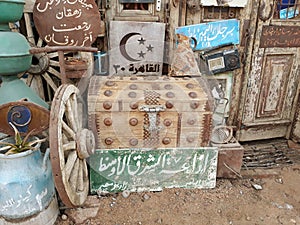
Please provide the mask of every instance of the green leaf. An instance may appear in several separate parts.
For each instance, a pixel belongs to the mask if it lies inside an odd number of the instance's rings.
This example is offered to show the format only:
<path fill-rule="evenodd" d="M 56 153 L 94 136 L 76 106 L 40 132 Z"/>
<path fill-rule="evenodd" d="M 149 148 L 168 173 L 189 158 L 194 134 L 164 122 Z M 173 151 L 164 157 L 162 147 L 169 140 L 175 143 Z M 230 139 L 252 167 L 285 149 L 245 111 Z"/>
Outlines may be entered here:
<path fill-rule="evenodd" d="M 28 133 L 27 134 L 23 140 L 19 132 L 15 126 L 10 122 L 10 126 L 14 129 L 15 135 L 14 140 L 15 138 L 15 143 L 4 142 L 0 142 L 0 145 L 4 145 L 4 147 L 2 147 L 1 146 L 0 151 L 7 150 L 9 150 L 4 154 L 8 155 L 23 152 L 29 150 L 35 150 L 37 149 L 35 145 L 39 143 L 43 142 L 47 139 L 46 138 L 42 139 L 36 139 L 29 142 L 28 141 L 28 140 L 30 136 L 34 131 L 35 130 L 32 130 Z"/>
<path fill-rule="evenodd" d="M 27 141 L 30 136 L 34 131 L 36 129 L 34 129 L 29 132 L 28 133 L 25 137 L 22 142 L 22 145 L 25 145 Z"/>
<path fill-rule="evenodd" d="M 4 151 L 8 150 L 12 148 L 12 146 L 6 145 L 8 146 L 4 146 L 0 148 L 0 152 L 3 151 Z"/>
<path fill-rule="evenodd" d="M 29 150 L 33 150 L 35 149 L 31 146 L 24 146 L 20 148 L 16 151 L 21 152 L 23 152 Z"/>
<path fill-rule="evenodd" d="M 14 148 L 12 149 L 11 149 L 5 153 L 5 155 L 9 155 L 18 153 L 18 151 Z"/>
<path fill-rule="evenodd" d="M 27 144 L 27 145 L 32 147 L 34 145 L 38 143 L 40 143 L 46 141 L 46 138 L 42 139 L 40 139 L 34 140 L 28 143 Z"/>
<path fill-rule="evenodd" d="M 15 144 L 7 142 L 0 142 L 0 145 L 11 146 L 11 147 L 15 147 Z"/>
<path fill-rule="evenodd" d="M 9 121 L 10 126 L 14 129 L 15 135 L 15 143 L 18 147 L 21 143 L 22 145 L 22 139 L 20 134 L 17 128 L 10 122 Z"/>

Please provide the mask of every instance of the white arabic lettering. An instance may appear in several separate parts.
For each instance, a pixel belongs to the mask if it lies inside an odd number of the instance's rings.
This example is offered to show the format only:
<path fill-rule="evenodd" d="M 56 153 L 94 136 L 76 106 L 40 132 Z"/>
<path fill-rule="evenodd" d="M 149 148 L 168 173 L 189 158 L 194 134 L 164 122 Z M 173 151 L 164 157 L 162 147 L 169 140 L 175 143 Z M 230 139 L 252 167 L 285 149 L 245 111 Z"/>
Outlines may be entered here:
<path fill-rule="evenodd" d="M 39 206 L 39 209 L 42 210 L 43 209 L 42 200 L 47 194 L 48 192 L 47 188 L 45 188 L 44 191 L 40 192 L 42 193 L 36 195 L 36 200 Z"/>
<path fill-rule="evenodd" d="M 60 20 L 64 18 L 72 17 L 79 18 L 81 16 L 82 12 L 82 10 L 80 9 L 75 9 L 72 13 L 72 9 L 66 9 L 66 7 L 63 7 L 63 11 L 61 11 L 56 14 L 56 18 L 59 20 Z"/>
<path fill-rule="evenodd" d="M 47 1 L 45 4 L 45 6 L 42 10 L 41 7 L 40 9 L 41 3 L 38 3 L 36 7 L 36 9 L 40 12 L 45 12 L 48 8 L 48 6 L 51 10 L 51 7 L 49 7 L 53 4 L 54 0 L 49 0 L 51 1 Z"/>
<path fill-rule="evenodd" d="M 58 32 L 67 32 L 81 30 L 86 31 L 90 29 L 91 28 L 91 24 L 86 23 L 88 22 L 83 22 L 82 25 L 79 25 L 75 27 L 69 28 L 65 28 L 68 25 L 64 24 L 59 25 L 64 28 L 56 28 L 53 26 L 52 29 L 53 31 Z"/>
<path fill-rule="evenodd" d="M 155 173 L 164 174 L 173 174 L 186 171 L 189 173 L 203 173 L 206 167 L 209 160 L 209 154 L 205 155 L 207 156 L 194 154 L 194 156 L 186 158 L 181 156 L 176 157 L 169 154 L 162 154 L 157 157 L 153 155 L 149 154 L 146 160 L 140 155 L 134 155 L 134 153 L 121 157 L 119 155 L 117 159 L 111 159 L 108 157 L 104 158 L 100 158 L 99 172 L 109 171 L 107 176 L 111 177 L 115 175 L 119 176 L 126 172 L 127 173 L 132 176 L 139 176 L 151 172 L 155 172 L 156 170 L 160 170 Z M 142 166 L 142 161 L 148 162 Z M 205 163 L 198 163 L 203 162 Z"/>
<path fill-rule="evenodd" d="M 5 201 L 5 204 L 0 207 L 0 211 L 3 211 L 1 212 L 8 210 L 10 208 L 17 208 L 21 206 L 23 204 L 21 203 L 28 202 L 30 200 L 31 196 L 32 195 L 30 189 L 32 188 L 32 184 L 31 186 L 30 184 L 26 190 L 27 195 L 23 196 L 21 193 L 18 197 L 18 199 L 15 199 L 11 198 Z"/>
<path fill-rule="evenodd" d="M 92 4 L 86 4 L 86 0 L 78 0 L 79 3 L 81 3 L 83 8 L 87 8 L 88 9 L 93 8 Z"/>

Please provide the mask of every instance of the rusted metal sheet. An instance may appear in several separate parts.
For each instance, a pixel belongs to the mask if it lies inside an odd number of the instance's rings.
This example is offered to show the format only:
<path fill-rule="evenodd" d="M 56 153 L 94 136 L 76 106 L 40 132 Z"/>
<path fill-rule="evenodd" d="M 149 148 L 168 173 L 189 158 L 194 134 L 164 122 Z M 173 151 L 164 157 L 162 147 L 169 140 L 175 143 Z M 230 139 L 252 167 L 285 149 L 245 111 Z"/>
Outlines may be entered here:
<path fill-rule="evenodd" d="M 95 155 L 89 159 L 91 187 L 91 192 L 100 194 L 110 192 L 120 192 L 125 190 L 132 191 L 157 191 L 166 188 L 182 187 L 187 188 L 214 188 L 216 183 L 216 175 L 218 156 L 218 150 L 213 146 L 208 148 L 185 148 L 157 149 L 153 150 L 129 149 L 101 150 L 96 150 Z"/>
<path fill-rule="evenodd" d="M 262 29 L 262 33 L 260 41 L 260 47 L 262 48 L 283 47 L 300 47 L 300 31 L 299 26 L 269 26 L 265 25 Z"/>
<path fill-rule="evenodd" d="M 34 22 L 40 36 L 50 46 L 90 46 L 96 39 L 100 31 L 100 13 L 94 0 L 75 1 L 65 0 L 60 1 L 47 0 L 49 1 L 37 0 L 34 6 L 33 15 Z"/>
<path fill-rule="evenodd" d="M 164 44 L 165 24 L 160 23 L 136 22 L 110 21 L 110 28 L 110 75 L 122 75 L 126 76 L 135 75 L 162 75 L 162 70 L 163 58 Z"/>
<path fill-rule="evenodd" d="M 33 130 L 32 135 L 40 134 L 42 131 L 46 130 L 49 126 L 49 111 L 43 107 L 33 103 L 24 101 L 20 102 L 11 102 L 0 106 L 0 132 L 11 135 L 14 135 L 14 131 L 9 124 L 9 122 L 13 123 L 18 129 L 21 134 L 25 134 Z"/>
<path fill-rule="evenodd" d="M 243 164 L 242 169 L 250 170 L 263 168 L 264 169 L 269 169 L 279 167 L 285 167 L 293 164 L 299 162 L 299 152 L 295 149 L 288 145 L 288 141 L 283 139 L 273 139 L 271 140 L 254 142 L 250 143 L 244 145 L 244 149 Z"/>

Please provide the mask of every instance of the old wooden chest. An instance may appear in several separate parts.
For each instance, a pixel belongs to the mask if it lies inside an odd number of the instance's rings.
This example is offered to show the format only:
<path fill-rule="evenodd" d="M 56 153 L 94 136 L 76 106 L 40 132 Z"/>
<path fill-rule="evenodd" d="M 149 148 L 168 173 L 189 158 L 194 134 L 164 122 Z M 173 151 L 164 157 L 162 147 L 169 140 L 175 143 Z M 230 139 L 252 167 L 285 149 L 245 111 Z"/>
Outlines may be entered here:
<path fill-rule="evenodd" d="M 148 148 L 152 149 L 157 148 L 192 147 L 203 147 L 208 146 L 211 134 L 212 118 L 212 113 L 210 97 L 203 86 L 202 82 L 198 80 L 190 78 L 156 77 L 112 77 L 112 78 L 97 76 L 91 78 L 89 89 L 88 100 L 89 126 L 97 135 L 97 149 L 143 148 Z"/>

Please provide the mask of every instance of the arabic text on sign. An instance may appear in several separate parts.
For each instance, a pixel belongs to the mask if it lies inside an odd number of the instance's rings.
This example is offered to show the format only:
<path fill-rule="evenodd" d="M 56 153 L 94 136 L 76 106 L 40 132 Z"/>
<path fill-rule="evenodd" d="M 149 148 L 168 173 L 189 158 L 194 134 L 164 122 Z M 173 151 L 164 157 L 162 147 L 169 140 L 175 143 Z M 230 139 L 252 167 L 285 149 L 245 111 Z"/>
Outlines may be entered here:
<path fill-rule="evenodd" d="M 147 73 L 156 73 L 160 72 L 160 64 L 155 64 L 149 63 L 151 64 L 131 64 L 127 67 L 121 67 L 121 65 L 113 65 L 113 66 L 117 75 L 120 70 L 123 72 L 126 72 L 126 68 L 128 68 L 128 71 L 129 73 L 134 75 L 142 73 L 142 74 Z"/>
<path fill-rule="evenodd" d="M 90 46 L 96 38 L 98 33 L 100 33 L 100 15 L 95 3 L 91 0 L 49 0 L 47 1 L 37 0 L 34 10 L 34 21 L 41 37 L 46 41 L 49 46 L 53 45 L 57 46 Z M 44 18 L 49 18 L 49 20 L 44 20 Z"/>
<path fill-rule="evenodd" d="M 176 33 L 184 35 L 197 40 L 197 46 L 192 49 L 199 50 L 208 48 L 215 47 L 226 44 L 239 44 L 239 21 L 235 19 L 226 20 L 207 23 L 192 25 L 180 27 L 176 29 Z"/>

